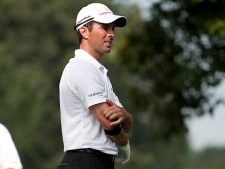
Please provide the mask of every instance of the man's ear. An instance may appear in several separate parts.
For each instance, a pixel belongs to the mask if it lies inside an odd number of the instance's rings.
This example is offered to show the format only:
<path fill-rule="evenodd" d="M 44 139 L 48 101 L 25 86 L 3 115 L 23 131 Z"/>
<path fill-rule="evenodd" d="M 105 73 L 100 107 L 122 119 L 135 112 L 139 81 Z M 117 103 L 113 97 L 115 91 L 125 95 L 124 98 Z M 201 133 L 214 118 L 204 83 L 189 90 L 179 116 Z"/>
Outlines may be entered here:
<path fill-rule="evenodd" d="M 87 27 L 83 26 L 79 29 L 81 35 L 82 35 L 83 38 L 88 39 L 88 34 L 89 32 Z"/>

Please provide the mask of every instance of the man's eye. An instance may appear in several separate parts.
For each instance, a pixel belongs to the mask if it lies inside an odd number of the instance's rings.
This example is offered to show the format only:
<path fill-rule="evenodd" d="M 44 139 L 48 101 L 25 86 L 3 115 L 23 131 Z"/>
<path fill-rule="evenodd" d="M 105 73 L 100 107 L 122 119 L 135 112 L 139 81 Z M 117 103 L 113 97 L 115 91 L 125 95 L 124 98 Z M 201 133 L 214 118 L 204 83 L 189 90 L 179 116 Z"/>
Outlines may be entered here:
<path fill-rule="evenodd" d="M 106 31 L 113 30 L 114 32 L 115 26 L 112 27 L 108 25 L 101 25 L 102 29 L 104 29 Z"/>
<path fill-rule="evenodd" d="M 104 26 L 103 24 L 102 28 L 106 30 L 108 29 L 108 26 Z"/>

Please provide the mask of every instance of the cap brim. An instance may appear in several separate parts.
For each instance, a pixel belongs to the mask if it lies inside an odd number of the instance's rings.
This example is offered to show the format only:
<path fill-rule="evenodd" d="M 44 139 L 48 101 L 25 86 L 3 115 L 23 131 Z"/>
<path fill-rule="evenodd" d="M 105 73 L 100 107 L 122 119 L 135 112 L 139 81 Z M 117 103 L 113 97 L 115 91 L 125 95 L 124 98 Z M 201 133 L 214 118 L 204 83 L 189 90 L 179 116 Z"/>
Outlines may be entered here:
<path fill-rule="evenodd" d="M 124 27 L 126 25 L 127 21 L 126 17 L 112 14 L 108 15 L 102 16 L 101 17 L 95 18 L 92 20 L 100 23 L 108 24 L 114 22 L 116 27 Z"/>

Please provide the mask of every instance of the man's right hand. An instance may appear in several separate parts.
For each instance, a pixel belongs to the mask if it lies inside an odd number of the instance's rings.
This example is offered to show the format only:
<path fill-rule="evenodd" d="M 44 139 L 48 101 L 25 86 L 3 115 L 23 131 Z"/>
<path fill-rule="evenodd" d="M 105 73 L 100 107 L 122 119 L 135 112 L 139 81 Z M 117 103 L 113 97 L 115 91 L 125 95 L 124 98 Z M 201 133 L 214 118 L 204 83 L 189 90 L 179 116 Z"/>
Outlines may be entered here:
<path fill-rule="evenodd" d="M 115 159 L 115 163 L 116 162 L 123 164 L 127 163 L 130 159 L 130 148 L 129 141 L 126 146 L 119 146 L 118 149 L 118 154 Z"/>

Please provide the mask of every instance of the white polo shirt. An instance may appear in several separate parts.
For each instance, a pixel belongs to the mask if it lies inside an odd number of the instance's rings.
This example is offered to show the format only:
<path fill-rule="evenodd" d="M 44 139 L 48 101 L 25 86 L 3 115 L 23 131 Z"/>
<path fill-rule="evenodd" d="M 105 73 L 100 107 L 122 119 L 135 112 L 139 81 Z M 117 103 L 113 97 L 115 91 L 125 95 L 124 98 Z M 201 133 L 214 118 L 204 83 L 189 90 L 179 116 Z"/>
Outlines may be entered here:
<path fill-rule="evenodd" d="M 14 143 L 8 130 L 5 126 L 0 123 L 0 169 L 5 169 L 9 168 L 18 169 L 22 169 L 22 165 L 16 148 Z"/>
<path fill-rule="evenodd" d="M 96 149 L 108 154 L 117 154 L 117 147 L 115 143 L 105 134 L 104 130 L 98 120 L 94 116 L 92 112 L 89 109 L 90 106 L 100 103 L 105 102 L 107 98 L 113 101 L 117 105 L 122 107 L 121 103 L 120 103 L 118 98 L 113 91 L 111 83 L 107 75 L 107 69 L 95 59 L 90 55 L 82 49 L 77 49 L 79 50 L 75 50 L 75 57 L 71 59 L 64 69 L 61 79 L 59 87 L 60 93 L 60 105 L 61 117 L 62 133 L 64 145 L 64 151 L 75 149 L 88 148 Z"/>

